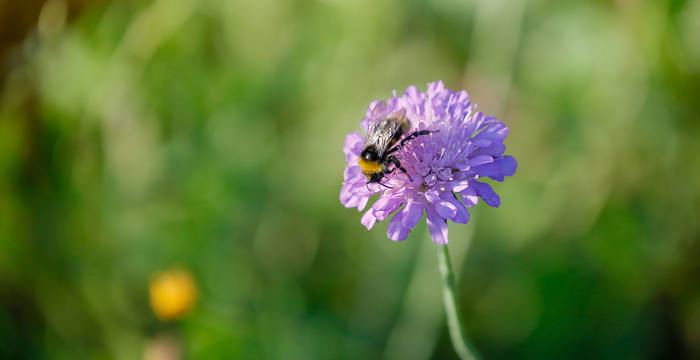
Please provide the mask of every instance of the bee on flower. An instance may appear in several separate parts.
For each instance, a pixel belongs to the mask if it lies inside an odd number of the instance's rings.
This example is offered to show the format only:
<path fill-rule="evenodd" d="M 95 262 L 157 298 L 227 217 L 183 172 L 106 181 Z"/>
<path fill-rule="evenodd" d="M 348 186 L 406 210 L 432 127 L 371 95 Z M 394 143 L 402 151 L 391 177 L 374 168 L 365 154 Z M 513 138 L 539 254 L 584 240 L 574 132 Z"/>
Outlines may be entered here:
<path fill-rule="evenodd" d="M 346 207 L 362 210 L 366 207 L 370 197 L 379 193 L 378 198 L 364 214 L 360 222 L 369 230 L 377 223 L 391 216 L 386 236 L 395 241 L 403 240 L 425 214 L 432 241 L 445 245 L 448 241 L 447 220 L 459 223 L 467 223 L 469 219 L 468 207 L 476 206 L 479 198 L 492 207 L 500 206 L 500 199 L 489 184 L 481 180 L 486 177 L 499 181 L 515 173 L 518 164 L 512 156 L 504 155 L 505 147 L 503 143 L 509 129 L 494 117 L 476 111 L 466 91 L 453 91 L 445 88 L 442 81 L 429 83 L 426 93 L 419 92 L 415 86 L 410 86 L 401 97 L 395 95 L 387 101 L 373 101 L 360 125 L 366 136 L 357 131 L 346 135 L 344 150 L 347 164 L 344 171 L 344 179 L 340 194 L 340 201 Z"/>

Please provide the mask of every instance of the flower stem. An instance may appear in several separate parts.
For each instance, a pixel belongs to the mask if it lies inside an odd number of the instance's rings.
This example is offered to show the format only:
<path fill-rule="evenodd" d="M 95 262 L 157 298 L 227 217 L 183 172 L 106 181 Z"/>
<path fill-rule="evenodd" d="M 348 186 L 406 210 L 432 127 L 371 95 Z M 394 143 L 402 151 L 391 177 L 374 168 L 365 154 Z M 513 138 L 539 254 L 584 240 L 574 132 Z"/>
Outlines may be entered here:
<path fill-rule="evenodd" d="M 438 245 L 438 258 L 439 268 L 443 282 L 443 292 L 445 309 L 450 337 L 454 348 L 461 360 L 477 360 L 476 353 L 471 350 L 465 335 L 461 319 L 461 314 L 458 307 L 455 294 L 455 279 L 449 255 L 448 246 L 446 245 Z"/>

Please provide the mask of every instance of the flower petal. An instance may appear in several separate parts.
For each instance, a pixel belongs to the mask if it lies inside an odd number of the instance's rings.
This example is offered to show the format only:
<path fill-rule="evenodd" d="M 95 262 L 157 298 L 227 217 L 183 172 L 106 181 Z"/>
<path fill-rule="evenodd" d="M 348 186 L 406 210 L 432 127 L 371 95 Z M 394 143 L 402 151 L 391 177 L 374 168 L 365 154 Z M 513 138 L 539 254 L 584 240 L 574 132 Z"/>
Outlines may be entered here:
<path fill-rule="evenodd" d="M 361 177 L 364 177 L 362 170 L 359 166 L 347 166 L 344 171 L 344 175 L 343 173 L 345 183 L 346 182 L 357 182 L 363 178 Z"/>
<path fill-rule="evenodd" d="M 505 146 L 502 142 L 498 141 L 494 141 L 491 145 L 484 147 L 480 147 L 471 152 L 470 157 L 475 157 L 481 155 L 489 155 L 493 157 L 497 157 L 502 155 L 505 150 Z"/>
<path fill-rule="evenodd" d="M 464 204 L 458 200 L 453 193 L 444 192 L 441 197 L 444 201 L 448 202 L 454 206 L 456 210 L 454 217 L 450 218 L 453 222 L 458 223 L 466 224 L 469 220 L 469 214 Z"/>
<path fill-rule="evenodd" d="M 460 193 L 461 197 L 462 200 L 467 207 L 472 207 L 478 204 L 478 195 L 476 192 L 475 188 L 472 186 L 467 188 Z M 473 180 L 469 183 L 477 182 Z"/>
<path fill-rule="evenodd" d="M 345 184 L 341 187 L 340 198 L 340 202 L 347 208 L 352 208 L 356 207 L 361 204 L 363 198 L 369 199 L 369 195 L 367 196 L 360 196 L 355 193 L 355 187 L 351 184 Z M 363 201 L 366 203 L 366 200 Z"/>
<path fill-rule="evenodd" d="M 496 207 L 500 206 L 500 198 L 495 192 L 489 184 L 476 181 L 473 181 L 472 184 L 478 194 L 488 205 L 492 207 Z"/>
<path fill-rule="evenodd" d="M 354 131 L 346 136 L 343 151 L 346 156 L 346 161 L 349 162 L 352 160 L 353 156 L 358 156 L 361 154 L 357 150 L 359 145 L 361 146 L 365 141 L 364 137 L 357 131 Z"/>
<path fill-rule="evenodd" d="M 366 211 L 364 215 L 362 216 L 361 220 L 361 224 L 367 228 L 367 230 L 370 230 L 374 225 L 377 221 L 377 219 L 372 212 L 371 208 L 370 210 Z"/>
<path fill-rule="evenodd" d="M 447 219 L 452 219 L 457 213 L 457 209 L 455 205 L 447 201 L 440 201 L 435 204 L 435 208 L 437 212 L 442 218 Z"/>
<path fill-rule="evenodd" d="M 352 195 L 343 205 L 347 208 L 354 208 L 358 206 L 360 201 L 360 198 L 356 196 Z"/>
<path fill-rule="evenodd" d="M 470 170 L 482 177 L 489 177 L 497 181 L 503 181 L 504 179 L 503 174 L 501 168 L 497 164 L 493 163 L 484 164 L 473 168 Z"/>
<path fill-rule="evenodd" d="M 490 139 L 482 138 L 480 139 L 476 139 L 473 141 L 473 145 L 479 147 L 486 147 L 492 144 L 493 141 Z"/>
<path fill-rule="evenodd" d="M 412 102 L 410 103 L 417 104 L 422 103 L 424 98 L 422 93 L 419 92 L 416 86 L 412 85 L 408 87 L 404 93 L 404 98 L 406 98 Z"/>
<path fill-rule="evenodd" d="M 450 183 L 451 189 L 454 192 L 460 192 L 464 190 L 468 187 L 469 183 L 469 180 L 465 179 L 466 180 L 452 181 L 454 182 Z"/>
<path fill-rule="evenodd" d="M 508 132 L 508 128 L 501 122 L 495 120 L 495 117 L 491 116 L 487 116 L 484 121 L 480 128 L 481 131 L 473 138 L 478 139 L 484 138 L 502 141 L 507 136 Z"/>
<path fill-rule="evenodd" d="M 469 160 L 469 163 L 470 167 L 474 167 L 485 164 L 490 163 L 494 161 L 494 158 L 488 155 L 479 155 L 475 157 L 474 157 Z"/>
<path fill-rule="evenodd" d="M 433 188 L 425 192 L 425 198 L 429 201 L 427 202 L 433 203 L 440 200 L 440 195 L 438 190 Z"/>
<path fill-rule="evenodd" d="M 508 176 L 512 176 L 516 171 L 518 164 L 514 157 L 508 155 L 496 160 L 496 164 L 500 167 L 503 175 Z"/>
<path fill-rule="evenodd" d="M 428 90 L 427 92 L 429 97 L 432 97 L 444 91 L 445 87 L 443 81 L 439 81 L 433 82 L 428 84 Z"/>
<path fill-rule="evenodd" d="M 423 215 L 423 211 L 424 205 L 416 201 L 408 201 L 408 202 L 404 209 L 403 208 L 404 215 L 402 219 L 402 223 L 405 228 L 411 229 L 419 222 Z"/>
<path fill-rule="evenodd" d="M 397 241 L 401 241 L 405 239 L 408 235 L 409 229 L 403 226 L 402 222 L 403 216 L 403 212 L 397 212 L 392 218 L 388 226 L 387 232 L 387 236 L 392 240 Z"/>
<path fill-rule="evenodd" d="M 362 211 L 368 203 L 369 197 L 360 197 L 357 207 L 358 209 L 358 211 Z"/>
<path fill-rule="evenodd" d="M 341 188 L 339 200 L 340 200 L 341 204 L 345 205 L 349 200 L 352 196 L 352 192 L 350 191 L 350 187 L 352 187 L 348 184 L 344 184 Z"/>
<path fill-rule="evenodd" d="M 448 230 L 446 221 L 438 215 L 436 211 L 430 206 L 426 206 L 426 222 L 428 226 L 431 236 L 433 242 L 440 244 L 448 244 Z"/>
<path fill-rule="evenodd" d="M 390 213 L 394 212 L 401 204 L 401 198 L 396 198 L 380 197 L 380 199 L 375 202 L 373 206 L 373 211 L 378 220 L 382 221 L 388 217 Z"/>

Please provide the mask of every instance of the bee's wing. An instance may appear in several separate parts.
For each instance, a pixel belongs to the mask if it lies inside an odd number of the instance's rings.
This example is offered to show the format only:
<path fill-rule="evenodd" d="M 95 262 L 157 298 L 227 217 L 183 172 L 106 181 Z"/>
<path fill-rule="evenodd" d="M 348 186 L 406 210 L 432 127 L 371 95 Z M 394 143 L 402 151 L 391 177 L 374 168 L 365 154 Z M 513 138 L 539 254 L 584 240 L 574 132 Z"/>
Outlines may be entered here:
<path fill-rule="evenodd" d="M 396 140 L 394 136 L 400 129 L 404 120 L 405 113 L 405 109 L 401 109 L 401 110 L 382 119 L 373 126 L 368 133 L 366 144 L 364 145 L 368 146 L 373 145 L 377 151 L 380 158 L 382 157 L 384 153 Z"/>
<path fill-rule="evenodd" d="M 406 115 L 406 109 L 404 108 L 402 108 L 389 116 L 394 117 L 395 117 L 399 118 L 402 122 Z"/>
<path fill-rule="evenodd" d="M 383 101 L 379 101 L 373 108 L 369 116 L 368 121 L 368 125 L 367 132 L 368 136 L 375 132 L 378 124 L 385 118 L 387 110 L 387 104 Z"/>

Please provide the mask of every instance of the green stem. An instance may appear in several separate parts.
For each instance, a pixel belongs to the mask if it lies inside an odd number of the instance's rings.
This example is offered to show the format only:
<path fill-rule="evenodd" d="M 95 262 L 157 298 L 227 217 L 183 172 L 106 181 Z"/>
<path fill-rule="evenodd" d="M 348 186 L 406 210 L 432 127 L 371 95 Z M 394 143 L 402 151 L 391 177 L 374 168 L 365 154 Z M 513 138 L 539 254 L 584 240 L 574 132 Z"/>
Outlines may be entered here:
<path fill-rule="evenodd" d="M 460 313 L 456 299 L 455 292 L 455 279 L 450 259 L 447 245 L 438 245 L 438 258 L 439 268 L 443 282 L 443 292 L 445 309 L 450 337 L 454 348 L 461 360 L 477 360 L 476 353 L 471 350 L 465 335 Z"/>

